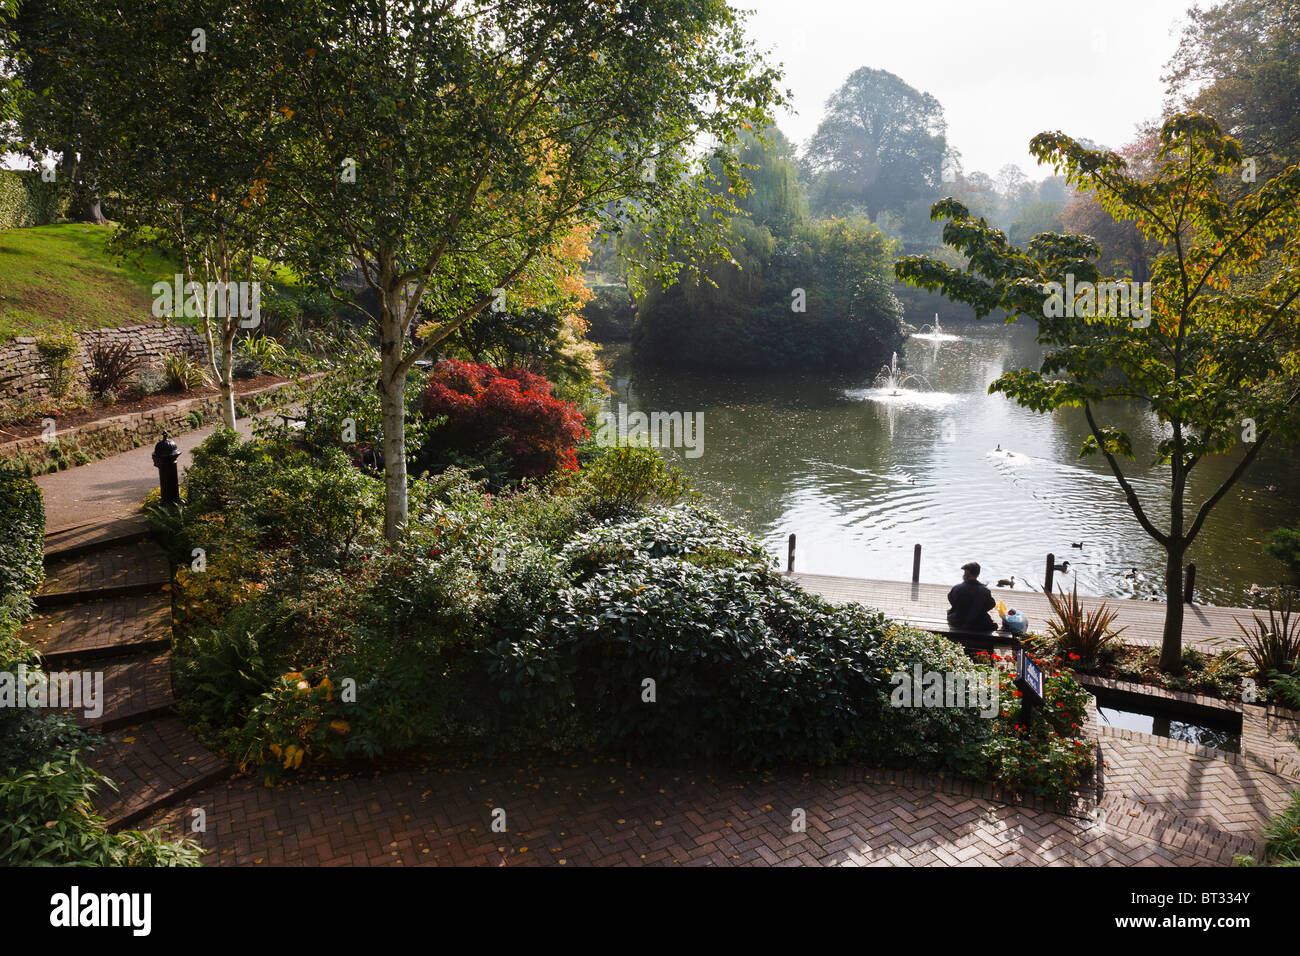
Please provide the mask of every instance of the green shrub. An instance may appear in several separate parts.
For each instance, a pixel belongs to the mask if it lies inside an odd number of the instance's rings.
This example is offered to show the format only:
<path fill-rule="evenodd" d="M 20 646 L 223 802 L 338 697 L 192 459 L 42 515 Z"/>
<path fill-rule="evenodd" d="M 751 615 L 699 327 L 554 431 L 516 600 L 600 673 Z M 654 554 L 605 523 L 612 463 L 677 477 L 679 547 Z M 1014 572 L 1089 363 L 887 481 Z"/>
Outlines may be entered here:
<path fill-rule="evenodd" d="M 187 353 L 178 352 L 169 354 L 164 357 L 162 371 L 167 384 L 167 390 L 181 392 L 208 386 L 211 380 L 206 370 Z"/>
<path fill-rule="evenodd" d="M 1290 804 L 1270 821 L 1264 832 L 1266 858 L 1274 865 L 1291 866 L 1300 866 L 1300 791 L 1292 792 Z"/>
<path fill-rule="evenodd" d="M 689 485 L 682 471 L 667 464 L 655 449 L 630 446 L 607 448 L 582 468 L 583 486 L 592 498 L 592 513 L 597 519 L 623 518 L 648 504 L 676 504 L 688 495 Z"/>
<path fill-rule="evenodd" d="M 1286 564 L 1291 571 L 1300 571 L 1300 529 L 1287 528 L 1283 527 L 1271 531 L 1264 540 L 1265 551 Z"/>
<path fill-rule="evenodd" d="M 79 338 L 71 332 L 49 334 L 38 338 L 36 344 L 40 365 L 47 377 L 49 390 L 55 398 L 64 398 L 70 391 L 76 374 L 76 360 L 80 347 Z"/>
<path fill-rule="evenodd" d="M 38 171 L 0 170 L 0 229 L 5 229 L 49 225 L 65 216 L 70 197 L 70 192 L 59 183 L 48 183 L 42 180 Z"/>
<path fill-rule="evenodd" d="M 43 558 L 45 523 L 42 497 L 38 487 L 31 479 L 8 469 L 0 468 L 0 599 L 16 594 L 34 594 L 44 579 Z"/>

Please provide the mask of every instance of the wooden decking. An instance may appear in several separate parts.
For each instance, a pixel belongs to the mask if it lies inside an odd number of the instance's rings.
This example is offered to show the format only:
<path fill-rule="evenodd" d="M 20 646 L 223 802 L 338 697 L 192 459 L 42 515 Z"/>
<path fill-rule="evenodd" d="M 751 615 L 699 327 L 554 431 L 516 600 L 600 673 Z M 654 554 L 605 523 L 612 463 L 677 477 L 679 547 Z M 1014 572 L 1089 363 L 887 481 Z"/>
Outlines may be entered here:
<path fill-rule="evenodd" d="M 943 621 L 948 607 L 947 594 L 952 585 L 925 584 L 797 573 L 792 575 L 806 590 L 838 603 L 854 602 L 878 609 L 891 617 L 924 627 Z M 1263 613 L 1253 609 L 1190 605 L 1185 608 L 1183 634 L 1184 646 L 1212 652 L 1241 646 L 1241 633 L 1233 619 L 1249 624 L 1252 613 Z M 1119 612 L 1114 628 L 1126 627 L 1120 638 L 1126 643 L 1156 645 L 1160 644 L 1165 613 L 1165 603 L 1080 595 L 1080 603 L 1087 609 L 1103 603 Z M 1000 598 L 1009 608 L 1021 611 L 1028 618 L 1030 632 L 1044 633 L 1051 613 L 1047 597 L 1041 593 L 1002 588 L 991 588 L 995 598 Z"/>

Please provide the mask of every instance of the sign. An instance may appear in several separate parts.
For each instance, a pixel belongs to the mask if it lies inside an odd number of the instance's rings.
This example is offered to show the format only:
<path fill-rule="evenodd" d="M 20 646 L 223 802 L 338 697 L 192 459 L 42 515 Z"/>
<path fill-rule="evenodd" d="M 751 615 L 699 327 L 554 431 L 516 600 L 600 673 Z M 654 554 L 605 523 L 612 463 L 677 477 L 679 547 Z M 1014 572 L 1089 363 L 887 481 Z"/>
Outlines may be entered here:
<path fill-rule="evenodd" d="M 1041 669 L 1030 659 L 1028 653 L 1021 648 L 1018 657 L 1016 685 L 1027 695 L 1031 695 L 1036 703 L 1043 703 L 1043 675 Z"/>

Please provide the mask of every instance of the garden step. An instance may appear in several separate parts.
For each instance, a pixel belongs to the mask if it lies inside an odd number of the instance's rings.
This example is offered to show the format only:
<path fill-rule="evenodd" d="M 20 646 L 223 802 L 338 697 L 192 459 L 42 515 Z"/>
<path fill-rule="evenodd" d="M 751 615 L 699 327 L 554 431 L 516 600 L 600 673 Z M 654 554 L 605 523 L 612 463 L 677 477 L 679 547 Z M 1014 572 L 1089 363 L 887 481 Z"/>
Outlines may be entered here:
<path fill-rule="evenodd" d="M 169 714 L 175 705 L 171 679 L 170 650 L 163 649 L 143 653 L 129 658 L 107 660 L 99 664 L 79 665 L 75 671 L 102 674 L 102 713 L 97 717 L 86 717 L 84 707 L 67 711 L 83 726 L 106 731 L 130 724 L 138 724 L 148 719 Z M 73 668 L 64 667 L 59 670 L 67 671 Z"/>
<path fill-rule="evenodd" d="M 78 554 L 47 564 L 45 583 L 35 599 L 38 607 L 56 607 L 89 600 L 111 598 L 165 590 L 170 585 L 170 568 L 165 552 L 150 540 L 114 545 L 100 550 Z"/>
<path fill-rule="evenodd" d="M 220 756 L 205 748 L 186 731 L 180 720 L 174 717 L 163 717 L 107 733 L 90 761 L 90 765 L 117 784 L 117 790 L 104 786 L 94 799 L 95 811 L 105 817 L 110 832 L 129 827 L 151 813 L 174 804 L 185 797 L 227 776 L 226 765 Z"/>
<path fill-rule="evenodd" d="M 20 637 L 44 656 L 46 666 L 53 668 L 71 660 L 92 660 L 124 656 L 156 648 L 168 648 L 171 642 L 171 611 L 170 596 L 164 593 L 149 593 L 110 598 L 44 610 L 25 624 L 19 633 Z"/>
<path fill-rule="evenodd" d="M 47 534 L 44 544 L 46 566 L 80 555 L 107 549 L 115 545 L 131 544 L 148 538 L 152 532 L 142 516 L 133 515 L 105 519 Z"/>

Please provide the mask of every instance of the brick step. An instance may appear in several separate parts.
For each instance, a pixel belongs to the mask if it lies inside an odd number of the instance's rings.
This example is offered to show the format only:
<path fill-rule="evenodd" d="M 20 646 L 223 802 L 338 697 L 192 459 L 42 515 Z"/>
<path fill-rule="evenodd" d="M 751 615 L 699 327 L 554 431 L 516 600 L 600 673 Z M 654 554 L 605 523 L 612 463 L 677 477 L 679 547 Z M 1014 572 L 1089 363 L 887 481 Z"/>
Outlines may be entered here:
<path fill-rule="evenodd" d="M 146 652 L 127 658 L 105 660 L 101 663 L 89 662 L 58 668 L 60 672 L 85 673 L 102 674 L 101 714 L 97 717 L 86 717 L 85 706 L 66 710 L 81 726 L 107 731 L 131 724 L 139 724 L 151 718 L 168 715 L 173 711 L 175 703 L 171 680 L 170 650 L 163 649 Z"/>
<path fill-rule="evenodd" d="M 133 544 L 149 537 L 151 533 L 149 526 L 141 515 L 106 519 L 46 534 L 44 545 L 46 565 L 89 553 L 105 550 L 114 546 Z"/>
<path fill-rule="evenodd" d="M 110 598 L 43 610 L 25 624 L 18 635 L 44 656 L 46 668 L 56 669 L 66 662 L 104 659 L 140 653 L 147 650 L 169 648 L 171 641 L 171 612 L 170 595 L 163 593 L 146 593 Z"/>
<path fill-rule="evenodd" d="M 125 544 L 115 544 L 101 550 L 79 554 L 47 563 L 46 580 L 35 600 L 38 608 L 60 607 L 80 602 L 136 595 L 165 590 L 170 586 L 170 567 L 164 551 L 151 541 L 139 541 Z"/>
<path fill-rule="evenodd" d="M 227 776 L 227 768 L 221 757 L 204 747 L 188 733 L 177 717 L 162 717 L 109 732 L 89 762 L 97 770 L 113 781 L 118 789 L 103 786 L 93 801 L 96 812 L 104 816 L 111 833 L 127 828 L 152 813 L 175 804 L 187 796 Z"/>

